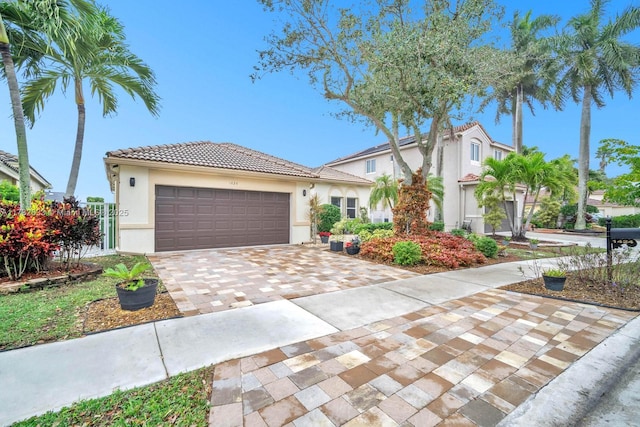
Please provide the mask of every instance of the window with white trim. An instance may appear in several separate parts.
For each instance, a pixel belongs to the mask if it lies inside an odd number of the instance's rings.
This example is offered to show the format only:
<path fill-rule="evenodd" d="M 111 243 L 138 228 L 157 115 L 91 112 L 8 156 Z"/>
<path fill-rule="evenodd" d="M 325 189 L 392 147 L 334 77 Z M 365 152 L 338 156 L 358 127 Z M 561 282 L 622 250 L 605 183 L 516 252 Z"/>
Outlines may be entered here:
<path fill-rule="evenodd" d="M 494 159 L 498 160 L 502 160 L 503 158 L 503 152 L 500 150 L 496 150 L 498 149 L 494 150 Z"/>
<path fill-rule="evenodd" d="M 366 172 L 367 174 L 371 174 L 376 172 L 376 159 L 368 159 L 370 160 L 366 160 Z"/>
<path fill-rule="evenodd" d="M 347 198 L 346 201 L 346 216 L 349 218 L 356 218 L 357 214 L 357 198 Z"/>
<path fill-rule="evenodd" d="M 341 209 L 340 210 L 340 211 L 342 215 L 342 197 L 331 196 L 330 203 L 335 206 L 336 206 Z"/>
<path fill-rule="evenodd" d="M 471 142 L 470 151 L 470 158 L 472 162 L 480 162 L 480 144 L 475 142 Z"/>

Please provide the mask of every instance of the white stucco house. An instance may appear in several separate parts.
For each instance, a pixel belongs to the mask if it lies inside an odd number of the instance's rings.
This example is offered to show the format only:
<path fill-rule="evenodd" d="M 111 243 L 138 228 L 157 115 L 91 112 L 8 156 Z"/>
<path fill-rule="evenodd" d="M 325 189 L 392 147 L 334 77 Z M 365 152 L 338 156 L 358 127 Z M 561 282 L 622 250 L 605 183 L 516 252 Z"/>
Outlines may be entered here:
<path fill-rule="evenodd" d="M 344 207 L 343 214 L 350 216 L 362 206 L 367 206 L 372 181 L 326 166 L 314 169 L 231 143 L 191 142 L 187 143 L 131 148 L 107 152 L 104 161 L 107 178 L 114 193 L 117 211 L 117 228 L 116 247 L 119 252 L 141 254 L 166 251 L 306 242 L 310 240 L 309 199 L 316 192 L 322 203 L 339 202 Z"/>
<path fill-rule="evenodd" d="M 475 122 L 455 127 L 452 131 L 443 132 L 439 139 L 442 151 L 442 171 L 444 191 L 443 208 L 443 218 L 446 230 L 461 227 L 465 221 L 470 221 L 471 230 L 480 233 L 492 232 L 491 227 L 485 227 L 483 216 L 483 209 L 479 207 L 474 193 L 481 173 L 483 161 L 489 157 L 501 159 L 514 150 L 513 147 L 493 141 L 481 124 Z M 329 162 L 326 166 L 373 181 L 384 173 L 397 178 L 402 178 L 402 173 L 392 154 L 389 143 L 384 143 Z M 414 137 L 410 136 L 400 140 L 400 149 L 403 158 L 413 171 L 422 166 L 422 158 Z M 381 205 L 370 212 L 372 222 L 392 221 L 391 209 L 382 209 Z M 438 167 L 438 148 L 433 151 L 431 174 L 435 175 Z M 509 201 L 521 207 L 525 195 L 519 190 L 515 201 Z M 429 220 L 434 221 L 434 209 L 430 209 Z"/>
<path fill-rule="evenodd" d="M 7 152 L 0 150 L 0 181 L 7 181 L 13 185 L 19 186 L 20 179 L 19 174 L 19 165 L 17 156 Z M 36 170 L 32 167 L 30 167 L 30 182 L 31 192 L 34 193 L 38 191 L 51 188 L 51 184 Z"/>

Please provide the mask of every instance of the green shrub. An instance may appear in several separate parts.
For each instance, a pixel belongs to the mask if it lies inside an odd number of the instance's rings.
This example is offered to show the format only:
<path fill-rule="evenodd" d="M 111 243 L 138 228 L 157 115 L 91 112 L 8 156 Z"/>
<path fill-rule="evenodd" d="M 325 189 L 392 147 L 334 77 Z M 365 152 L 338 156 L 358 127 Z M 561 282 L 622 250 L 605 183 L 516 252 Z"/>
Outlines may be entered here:
<path fill-rule="evenodd" d="M 636 228 L 640 227 L 640 214 L 636 214 L 632 215 L 626 215 L 622 216 L 612 217 L 612 228 Z M 604 226 L 606 225 L 606 218 L 599 218 L 599 225 Z"/>
<path fill-rule="evenodd" d="M 373 231 L 372 236 L 374 238 L 386 238 L 391 237 L 395 235 L 394 231 L 390 229 L 378 229 Z"/>
<path fill-rule="evenodd" d="M 362 226 L 362 220 L 359 218 L 353 218 L 349 219 L 346 219 L 344 227 L 345 232 L 351 234 L 357 234 L 356 230 L 358 229 L 361 224 Z"/>
<path fill-rule="evenodd" d="M 394 257 L 394 263 L 401 265 L 414 265 L 420 262 L 422 258 L 422 253 L 420 245 L 414 242 L 410 241 L 401 241 L 393 245 L 392 250 Z"/>
<path fill-rule="evenodd" d="M 353 230 L 354 234 L 359 234 L 363 231 L 367 231 L 371 233 L 378 229 L 389 230 L 393 230 L 393 223 L 389 222 L 384 223 L 362 223 L 355 226 Z"/>
<path fill-rule="evenodd" d="M 444 231 L 445 224 L 441 221 L 436 221 L 431 224 L 430 223 L 429 230 L 432 231 Z"/>
<path fill-rule="evenodd" d="M 467 233 L 466 230 L 457 228 L 450 230 L 450 234 L 451 234 L 457 237 L 465 237 Z"/>
<path fill-rule="evenodd" d="M 498 246 L 495 240 L 489 237 L 480 237 L 474 242 L 475 248 L 489 258 L 496 258 L 498 251 Z"/>
<path fill-rule="evenodd" d="M 341 217 L 340 209 L 336 206 L 329 204 L 323 204 L 320 211 L 319 216 L 320 222 L 319 220 L 318 231 L 329 232 L 333 226 L 336 222 L 340 221 Z"/>

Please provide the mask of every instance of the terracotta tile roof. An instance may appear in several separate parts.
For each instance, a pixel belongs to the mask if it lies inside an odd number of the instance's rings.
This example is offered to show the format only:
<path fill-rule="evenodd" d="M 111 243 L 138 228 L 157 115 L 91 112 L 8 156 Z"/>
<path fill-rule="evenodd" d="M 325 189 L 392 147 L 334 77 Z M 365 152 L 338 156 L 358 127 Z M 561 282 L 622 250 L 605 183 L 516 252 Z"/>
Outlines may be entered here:
<path fill-rule="evenodd" d="M 370 155 L 388 150 L 390 150 L 390 146 L 389 142 L 388 142 L 372 147 L 371 147 L 356 153 L 343 157 L 337 159 L 327 163 L 329 165 L 336 163 Z M 451 131 L 454 133 L 459 133 L 464 132 L 478 126 L 488 135 L 488 133 L 478 121 L 474 121 L 458 126 L 454 126 L 452 130 L 448 129 L 443 130 L 443 135 L 448 135 Z M 402 147 L 409 145 L 415 142 L 415 135 L 403 137 L 399 141 L 399 146 Z M 501 145 L 505 145 L 493 141 L 491 142 Z"/>
<path fill-rule="evenodd" d="M 361 184 L 365 184 L 372 185 L 374 182 L 361 177 L 337 170 L 328 166 L 323 166 L 312 169 L 314 173 L 318 174 L 321 179 L 349 182 Z"/>
<path fill-rule="evenodd" d="M 475 174 L 470 173 L 466 175 L 458 180 L 458 182 L 471 182 L 478 181 L 480 177 L 479 176 Z"/>
<path fill-rule="evenodd" d="M 308 178 L 319 178 L 310 168 L 254 150 L 230 143 L 215 143 L 207 141 L 151 146 L 124 149 L 107 152 L 106 156 L 112 158 L 120 158 L 207 167 L 235 170 L 239 170 Z"/>
<path fill-rule="evenodd" d="M 19 161 L 18 156 L 4 151 L 0 150 L 0 162 L 12 170 L 17 174 L 19 174 Z M 30 171 L 32 176 L 38 178 L 45 187 L 51 187 L 51 184 L 36 170 L 32 167 L 30 167 Z"/>

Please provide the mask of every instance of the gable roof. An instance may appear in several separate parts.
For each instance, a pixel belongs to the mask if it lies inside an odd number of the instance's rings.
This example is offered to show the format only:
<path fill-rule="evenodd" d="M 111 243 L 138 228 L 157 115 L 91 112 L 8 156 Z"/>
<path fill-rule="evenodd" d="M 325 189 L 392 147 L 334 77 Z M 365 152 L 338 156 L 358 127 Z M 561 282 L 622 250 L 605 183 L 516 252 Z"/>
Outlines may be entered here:
<path fill-rule="evenodd" d="M 317 178 L 310 168 L 231 143 L 215 143 L 206 141 L 138 147 L 111 151 L 106 153 L 107 158 L 119 158 L 207 167 L 234 170 L 240 170 L 309 178 Z"/>
<path fill-rule="evenodd" d="M 19 161 L 18 156 L 4 151 L 0 150 L 0 163 L 6 167 L 11 172 L 15 173 L 14 179 L 19 180 Z M 36 170 L 30 166 L 30 174 L 31 178 L 37 180 L 45 187 L 51 187 L 51 183 L 50 183 Z"/>
<path fill-rule="evenodd" d="M 372 185 L 373 181 L 348 173 L 332 168 L 328 166 L 322 166 L 313 169 L 313 172 L 317 174 L 322 179 L 334 181 L 352 182 L 352 183 Z"/>
<path fill-rule="evenodd" d="M 390 150 L 390 143 L 387 142 L 382 144 L 374 146 L 350 155 L 342 157 L 327 163 L 329 165 L 355 159 Z M 450 132 L 459 133 L 467 131 L 477 126 L 488 136 L 492 144 L 500 145 L 506 148 L 510 147 L 492 140 L 484 127 L 477 121 L 473 121 L 459 126 L 455 126 L 451 129 L 445 129 L 443 132 L 443 136 L 447 136 Z M 399 139 L 399 148 L 415 143 L 415 135 L 411 135 Z"/>
<path fill-rule="evenodd" d="M 237 170 L 298 177 L 319 180 L 339 181 L 357 184 L 372 184 L 371 181 L 324 166 L 314 169 L 232 143 L 215 143 L 208 141 L 198 141 L 185 143 L 138 147 L 111 151 L 106 153 L 107 158 L 116 159 L 125 159 L 215 168 L 220 169 Z"/>

